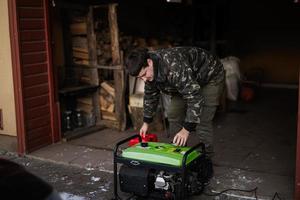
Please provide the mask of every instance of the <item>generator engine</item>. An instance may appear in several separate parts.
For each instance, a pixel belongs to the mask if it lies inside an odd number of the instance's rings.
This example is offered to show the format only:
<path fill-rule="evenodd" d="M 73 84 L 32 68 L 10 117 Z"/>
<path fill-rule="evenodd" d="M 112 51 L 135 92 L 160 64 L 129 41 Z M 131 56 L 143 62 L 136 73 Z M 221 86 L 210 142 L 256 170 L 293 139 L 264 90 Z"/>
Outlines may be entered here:
<path fill-rule="evenodd" d="M 139 144 L 134 147 L 130 147 L 122 153 L 123 158 L 130 158 L 127 163 L 122 165 L 119 172 L 119 183 L 121 191 L 139 196 L 139 197 L 172 200 L 183 200 L 189 195 L 201 194 L 206 184 L 212 176 L 212 161 L 203 153 L 201 154 L 195 151 L 193 156 L 187 157 L 188 164 L 185 169 L 181 164 L 182 159 L 178 159 L 174 155 L 182 156 L 189 150 L 188 147 L 183 147 L 169 146 L 169 144 L 156 143 L 152 143 L 147 146 Z M 157 160 L 155 157 L 153 154 L 157 155 Z M 177 163 L 173 162 L 174 160 L 178 161 Z M 149 159 L 152 162 L 148 162 Z"/>

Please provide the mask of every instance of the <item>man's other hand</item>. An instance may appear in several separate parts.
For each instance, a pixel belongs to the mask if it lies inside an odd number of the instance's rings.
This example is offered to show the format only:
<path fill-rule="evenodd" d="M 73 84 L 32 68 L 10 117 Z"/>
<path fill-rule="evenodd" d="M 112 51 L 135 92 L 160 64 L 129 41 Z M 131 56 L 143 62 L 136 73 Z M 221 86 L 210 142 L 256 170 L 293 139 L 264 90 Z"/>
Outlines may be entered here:
<path fill-rule="evenodd" d="M 147 133 L 148 129 L 148 124 L 144 122 L 140 130 L 140 136 L 145 137 Z"/>
<path fill-rule="evenodd" d="M 189 131 L 185 130 L 187 129 L 182 128 L 175 136 L 173 140 L 174 141 L 172 142 L 178 146 L 185 146 L 188 138 L 189 136 Z"/>

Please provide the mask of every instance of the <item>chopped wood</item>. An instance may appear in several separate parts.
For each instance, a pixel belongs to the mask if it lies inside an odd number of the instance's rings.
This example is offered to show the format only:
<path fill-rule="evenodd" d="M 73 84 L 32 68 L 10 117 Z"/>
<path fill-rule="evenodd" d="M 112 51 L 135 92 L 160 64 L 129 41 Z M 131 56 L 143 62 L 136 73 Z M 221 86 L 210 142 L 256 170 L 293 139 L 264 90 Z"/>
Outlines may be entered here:
<path fill-rule="evenodd" d="M 101 111 L 114 112 L 115 105 L 114 104 L 114 103 L 109 100 L 111 99 L 107 99 L 106 96 L 104 96 L 100 95 L 99 97 L 100 107 Z"/>
<path fill-rule="evenodd" d="M 87 53 L 88 55 L 88 49 L 79 47 L 73 47 L 73 49 L 72 47 L 73 51 L 84 53 Z"/>
<path fill-rule="evenodd" d="M 73 57 L 87 60 L 89 59 L 89 55 L 86 53 L 81 52 L 73 51 Z"/>
<path fill-rule="evenodd" d="M 116 113 L 106 112 L 107 111 L 103 111 L 101 112 L 102 116 L 102 119 L 114 121 L 117 121 L 115 114 Z"/>
<path fill-rule="evenodd" d="M 81 23 L 74 23 L 70 25 L 70 28 L 71 34 L 75 35 L 82 34 L 86 34 L 87 32 L 87 24 L 83 22 Z"/>
<path fill-rule="evenodd" d="M 92 107 L 93 103 L 92 97 L 79 97 L 78 99 L 77 97 L 77 102 L 81 104 L 91 105 Z"/>
<path fill-rule="evenodd" d="M 100 95 L 104 97 L 106 101 L 108 101 L 110 103 L 114 103 L 114 97 L 111 96 L 107 91 L 102 88 L 100 90 Z"/>
<path fill-rule="evenodd" d="M 106 108 L 107 108 L 109 103 L 104 97 L 100 95 L 99 97 L 100 107 L 101 105 L 101 110 L 106 110 Z"/>
<path fill-rule="evenodd" d="M 73 59 L 74 64 L 83 65 L 89 66 L 89 61 L 88 60 L 76 59 L 77 58 Z"/>
<path fill-rule="evenodd" d="M 86 76 L 82 76 L 81 78 L 80 76 L 80 82 L 82 83 L 91 84 L 92 83 L 91 78 Z"/>
<path fill-rule="evenodd" d="M 110 85 L 106 82 L 105 81 L 101 83 L 101 87 L 107 91 L 112 97 L 115 97 L 115 89 Z"/>
<path fill-rule="evenodd" d="M 108 106 L 107 111 L 108 112 L 112 113 L 113 112 L 114 112 L 115 105 L 113 104 L 112 104 Z"/>

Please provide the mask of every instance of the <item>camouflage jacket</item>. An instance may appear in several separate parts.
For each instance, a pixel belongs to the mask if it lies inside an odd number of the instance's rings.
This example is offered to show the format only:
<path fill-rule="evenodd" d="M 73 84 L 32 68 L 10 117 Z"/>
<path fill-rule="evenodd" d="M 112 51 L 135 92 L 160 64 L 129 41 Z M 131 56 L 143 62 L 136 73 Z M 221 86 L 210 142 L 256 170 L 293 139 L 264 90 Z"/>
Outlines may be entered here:
<path fill-rule="evenodd" d="M 163 49 L 149 52 L 150 56 L 154 63 L 154 80 L 145 84 L 144 109 L 144 122 L 150 123 L 152 120 L 158 105 L 160 92 L 172 95 L 181 95 L 187 104 L 185 120 L 183 127 L 190 131 L 194 128 L 196 124 L 200 122 L 200 117 L 204 100 L 200 92 L 201 88 L 208 83 L 213 84 L 224 79 L 224 69 L 220 61 L 215 57 L 203 49 L 194 47 L 174 47 L 176 48 Z"/>

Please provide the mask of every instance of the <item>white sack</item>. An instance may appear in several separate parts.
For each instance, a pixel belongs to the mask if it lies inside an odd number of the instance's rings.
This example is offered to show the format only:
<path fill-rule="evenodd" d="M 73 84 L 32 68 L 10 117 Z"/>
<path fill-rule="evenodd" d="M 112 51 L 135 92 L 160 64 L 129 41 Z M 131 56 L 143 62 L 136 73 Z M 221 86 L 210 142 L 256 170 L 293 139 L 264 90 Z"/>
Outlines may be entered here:
<path fill-rule="evenodd" d="M 226 80 L 225 80 L 227 92 L 227 98 L 230 100 L 236 101 L 238 97 L 239 89 L 239 82 L 241 78 L 241 76 L 239 66 L 240 61 L 239 58 L 232 56 L 231 56 L 221 59 L 221 61 L 222 63 L 226 72 Z"/>

